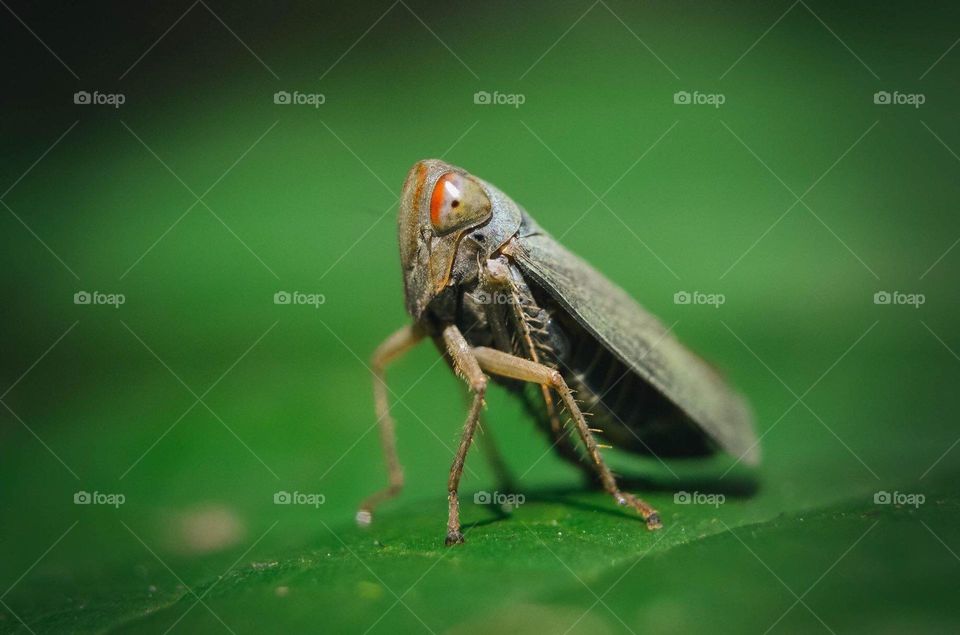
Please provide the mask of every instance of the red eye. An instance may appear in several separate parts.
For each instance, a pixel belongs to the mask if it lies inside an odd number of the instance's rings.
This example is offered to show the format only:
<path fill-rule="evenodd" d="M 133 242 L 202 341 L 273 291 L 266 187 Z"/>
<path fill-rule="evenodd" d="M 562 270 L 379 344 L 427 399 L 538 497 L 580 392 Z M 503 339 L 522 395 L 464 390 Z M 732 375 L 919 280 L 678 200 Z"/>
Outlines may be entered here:
<path fill-rule="evenodd" d="M 448 224 L 444 222 L 456 208 L 460 206 L 460 200 L 462 193 L 462 177 L 455 173 L 448 173 L 440 177 L 432 193 L 430 211 L 432 223 L 438 227 Z"/>
<path fill-rule="evenodd" d="M 487 218 L 490 212 L 490 204 L 486 195 L 478 184 L 468 176 L 455 172 L 449 172 L 439 178 L 432 192 L 430 203 L 430 213 L 431 223 L 438 232 L 443 233 L 469 225 L 475 224 Z"/>

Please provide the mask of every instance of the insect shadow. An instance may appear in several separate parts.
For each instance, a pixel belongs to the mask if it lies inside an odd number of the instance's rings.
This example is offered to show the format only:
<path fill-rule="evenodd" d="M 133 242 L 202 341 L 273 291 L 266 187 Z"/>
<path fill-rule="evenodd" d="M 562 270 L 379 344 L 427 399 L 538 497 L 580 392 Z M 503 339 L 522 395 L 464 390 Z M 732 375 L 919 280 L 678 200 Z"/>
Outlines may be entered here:
<path fill-rule="evenodd" d="M 722 479 L 707 476 L 681 477 L 677 479 L 652 479 L 636 476 L 624 476 L 619 479 L 625 486 L 650 491 L 667 492 L 672 494 L 695 492 L 706 495 L 722 495 L 727 498 L 736 499 L 747 499 L 757 494 L 760 489 L 760 481 L 757 475 L 750 473 L 733 473 Z M 590 482 L 585 484 L 543 488 L 524 492 L 524 503 L 533 502 L 550 503 L 581 510 L 601 513 L 616 517 L 632 517 L 629 509 L 613 507 L 608 503 L 594 503 L 584 500 L 583 495 L 602 490 L 602 484 Z M 464 524 L 470 529 L 491 525 L 510 518 L 513 514 L 499 505 L 490 505 L 491 516 Z"/>

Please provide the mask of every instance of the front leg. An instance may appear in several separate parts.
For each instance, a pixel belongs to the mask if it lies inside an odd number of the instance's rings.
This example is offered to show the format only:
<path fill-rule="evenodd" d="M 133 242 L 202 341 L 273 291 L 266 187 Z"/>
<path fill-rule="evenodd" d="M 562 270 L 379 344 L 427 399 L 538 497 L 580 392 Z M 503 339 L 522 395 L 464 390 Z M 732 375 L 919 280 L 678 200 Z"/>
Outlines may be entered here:
<path fill-rule="evenodd" d="M 558 393 L 572 416 L 581 439 L 606 491 L 613 496 L 618 504 L 631 506 L 644 518 L 648 529 L 659 529 L 662 525 L 658 512 L 646 502 L 630 494 L 620 490 L 612 473 L 602 458 L 599 448 L 573 395 L 559 371 L 542 364 L 508 354 L 498 350 L 484 347 L 477 347 L 471 350 L 474 358 L 484 370 L 498 375 L 551 387 Z"/>
<path fill-rule="evenodd" d="M 466 456 L 473 439 L 484 400 L 487 380 L 472 352 L 471 348 L 459 329 L 452 325 L 445 328 L 442 335 L 446 349 L 452 361 L 456 373 L 466 381 L 473 395 L 471 406 L 464 425 L 461 437 L 450 472 L 448 482 L 448 521 L 445 542 L 447 546 L 464 543 L 464 538 L 460 530 L 460 521 L 458 491 Z"/>
<path fill-rule="evenodd" d="M 361 527 L 371 524 L 374 509 L 379 504 L 397 495 L 403 487 L 403 470 L 397 455 L 395 424 L 390 412 L 385 372 L 387 365 L 400 357 L 417 344 L 424 336 L 423 330 L 414 325 L 408 325 L 395 332 L 379 345 L 371 358 L 371 365 L 375 406 L 382 447 L 388 474 L 388 487 L 378 491 L 368 497 L 362 502 L 356 515 L 356 521 Z"/>

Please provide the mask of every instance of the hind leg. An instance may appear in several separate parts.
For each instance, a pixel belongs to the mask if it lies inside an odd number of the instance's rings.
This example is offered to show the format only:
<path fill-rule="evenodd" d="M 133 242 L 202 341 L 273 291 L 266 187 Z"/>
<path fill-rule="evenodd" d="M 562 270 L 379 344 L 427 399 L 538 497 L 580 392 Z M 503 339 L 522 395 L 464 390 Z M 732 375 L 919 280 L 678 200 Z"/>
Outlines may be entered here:
<path fill-rule="evenodd" d="M 658 512 L 651 506 L 640 498 L 620 490 L 612 473 L 600 454 L 599 447 L 573 395 L 559 371 L 541 364 L 496 350 L 484 347 L 477 347 L 471 350 L 481 369 L 489 373 L 548 386 L 556 391 L 572 416 L 581 440 L 596 472 L 604 488 L 618 504 L 632 507 L 643 517 L 648 529 L 659 529 L 662 525 Z"/>
<path fill-rule="evenodd" d="M 548 386 L 539 386 L 543 392 L 550 426 L 549 433 L 551 444 L 551 449 L 555 450 L 561 459 L 578 469 L 590 486 L 597 487 L 602 485 L 600 478 L 596 472 L 580 453 L 570 435 L 570 431 L 561 423 L 560 415 L 554 403 Z"/>

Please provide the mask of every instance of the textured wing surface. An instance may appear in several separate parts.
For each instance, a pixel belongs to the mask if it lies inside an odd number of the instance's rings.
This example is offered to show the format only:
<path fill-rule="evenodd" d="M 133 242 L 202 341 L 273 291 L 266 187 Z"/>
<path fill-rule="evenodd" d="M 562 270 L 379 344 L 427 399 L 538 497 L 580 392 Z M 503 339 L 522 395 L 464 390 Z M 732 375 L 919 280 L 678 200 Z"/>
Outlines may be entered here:
<path fill-rule="evenodd" d="M 521 269 L 545 290 L 589 332 L 641 378 L 653 386 L 681 410 L 725 451 L 752 465 L 759 463 L 760 453 L 753 427 L 752 414 L 744 399 L 730 387 L 714 369 L 678 341 L 663 324 L 624 291 L 531 222 L 527 216 L 525 226 L 517 238 L 505 251 L 516 260 Z"/>

